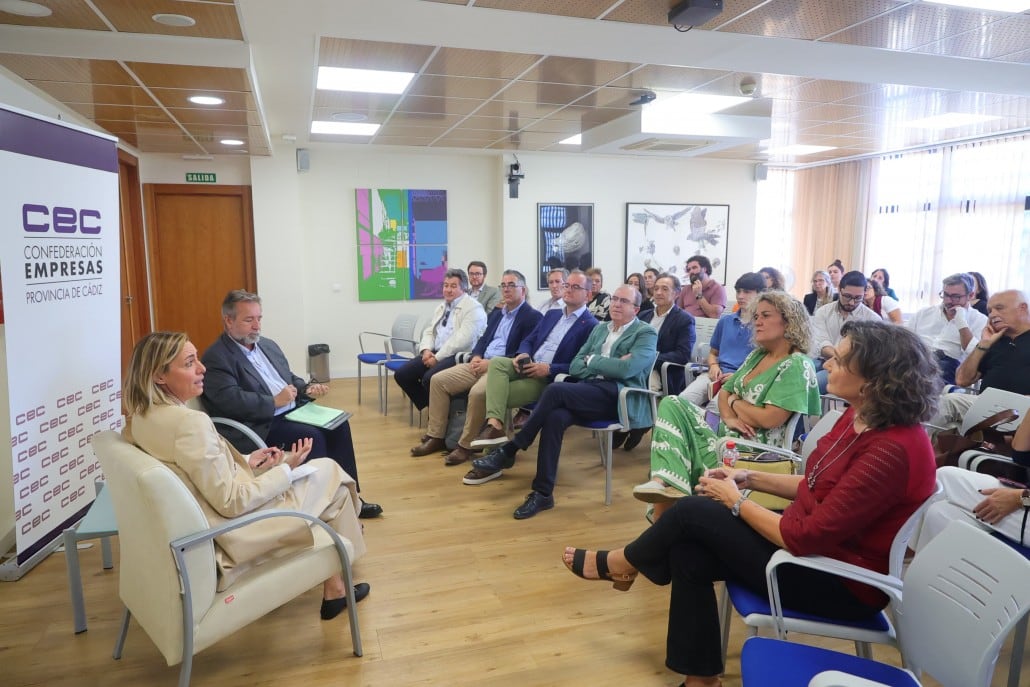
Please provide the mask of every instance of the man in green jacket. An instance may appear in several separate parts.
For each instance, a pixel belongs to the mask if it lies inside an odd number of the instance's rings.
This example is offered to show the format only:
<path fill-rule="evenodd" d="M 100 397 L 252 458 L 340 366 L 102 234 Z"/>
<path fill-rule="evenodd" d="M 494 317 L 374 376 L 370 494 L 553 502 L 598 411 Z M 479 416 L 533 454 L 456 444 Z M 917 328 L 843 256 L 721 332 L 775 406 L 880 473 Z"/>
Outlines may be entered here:
<path fill-rule="evenodd" d="M 649 375 L 657 356 L 657 331 L 636 318 L 642 296 L 634 286 L 622 285 L 611 296 L 610 321 L 597 325 L 570 365 L 570 373 L 579 383 L 554 383 L 545 389 L 525 426 L 511 440 L 472 464 L 478 470 L 499 470 L 512 468 L 517 451 L 527 449 L 540 434 L 536 476 L 532 484 L 533 490 L 514 512 L 515 519 L 526 519 L 553 507 L 553 492 L 564 432 L 571 424 L 593 421 L 613 420 L 618 416 L 617 407 L 619 392 L 625 386 L 647 389 Z M 652 424 L 647 396 L 632 394 L 627 401 L 631 428 L 643 428 Z"/>

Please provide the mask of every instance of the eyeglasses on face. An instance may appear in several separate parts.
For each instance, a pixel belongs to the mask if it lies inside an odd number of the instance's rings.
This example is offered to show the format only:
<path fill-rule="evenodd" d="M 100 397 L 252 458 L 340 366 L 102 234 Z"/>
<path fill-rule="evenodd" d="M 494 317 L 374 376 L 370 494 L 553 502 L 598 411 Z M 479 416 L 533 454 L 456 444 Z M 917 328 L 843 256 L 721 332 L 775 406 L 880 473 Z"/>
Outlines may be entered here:
<path fill-rule="evenodd" d="M 841 301 L 855 302 L 863 299 L 864 294 L 855 295 L 844 293 L 843 292 L 838 295 Z"/>
<path fill-rule="evenodd" d="M 588 290 L 583 286 L 578 284 L 570 284 L 566 283 L 564 286 L 565 289 L 575 291 L 584 291 Z"/>
<path fill-rule="evenodd" d="M 968 296 L 968 294 L 962 293 L 950 293 L 942 291 L 938 294 L 943 300 L 955 301 L 959 301 Z"/>
<path fill-rule="evenodd" d="M 500 288 L 505 289 L 510 289 L 521 288 L 522 286 L 521 284 L 514 282 L 505 282 L 500 284 Z"/>

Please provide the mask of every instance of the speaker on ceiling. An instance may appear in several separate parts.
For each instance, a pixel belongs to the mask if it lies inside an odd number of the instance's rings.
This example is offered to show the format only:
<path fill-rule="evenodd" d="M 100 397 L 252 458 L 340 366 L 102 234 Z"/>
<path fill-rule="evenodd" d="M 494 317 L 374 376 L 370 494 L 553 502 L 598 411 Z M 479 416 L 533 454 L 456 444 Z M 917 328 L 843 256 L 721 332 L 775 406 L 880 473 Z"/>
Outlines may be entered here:
<path fill-rule="evenodd" d="M 298 148 L 296 151 L 296 157 L 297 171 L 300 173 L 304 173 L 310 171 L 310 155 L 308 149 Z"/>
<path fill-rule="evenodd" d="M 765 181 L 768 176 L 768 165 L 761 163 L 755 164 L 754 173 L 754 177 L 755 181 Z"/>

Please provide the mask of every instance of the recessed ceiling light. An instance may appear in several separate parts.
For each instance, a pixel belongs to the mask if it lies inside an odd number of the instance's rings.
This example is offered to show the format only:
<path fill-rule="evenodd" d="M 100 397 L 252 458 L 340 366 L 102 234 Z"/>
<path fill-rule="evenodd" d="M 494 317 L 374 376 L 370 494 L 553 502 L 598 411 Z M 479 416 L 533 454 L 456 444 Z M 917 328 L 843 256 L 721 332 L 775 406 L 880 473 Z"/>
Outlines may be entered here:
<path fill-rule="evenodd" d="M 196 20 L 191 17 L 185 15 L 168 13 L 160 13 L 152 16 L 152 20 L 163 25 L 180 28 L 196 26 Z"/>
<path fill-rule="evenodd" d="M 566 145 L 580 145 L 582 142 L 582 134 L 577 134 L 560 141 L 559 140 L 559 144 Z"/>
<path fill-rule="evenodd" d="M 976 9 L 994 11 L 1013 13 L 1019 13 L 1030 9 L 1030 3 L 1026 0 L 926 0 L 932 3 Z"/>
<path fill-rule="evenodd" d="M 367 121 L 368 118 L 366 114 L 354 112 L 337 112 L 332 114 L 330 118 L 334 121 L 341 122 L 350 122 L 354 123 Z"/>
<path fill-rule="evenodd" d="M 195 95 L 188 98 L 189 101 L 195 104 L 202 105 L 220 105 L 226 103 L 223 98 L 213 96 Z"/>
<path fill-rule="evenodd" d="M 235 139 L 221 139 L 220 142 L 222 145 L 233 146 L 241 146 L 245 143 L 243 140 Z"/>
<path fill-rule="evenodd" d="M 909 128 L 932 129 L 945 129 L 975 124 L 1002 118 L 997 116 L 970 114 L 964 113 L 946 113 L 942 114 L 910 121 L 902 125 Z"/>
<path fill-rule="evenodd" d="M 416 74 L 404 72 L 328 67 L 322 66 L 318 68 L 317 89 L 373 93 L 394 94 L 402 94 Z"/>
<path fill-rule="evenodd" d="M 802 156 L 835 149 L 833 146 L 821 146 L 811 145 L 795 144 L 776 148 L 771 148 L 765 151 L 767 155 L 774 156 L 781 155 Z"/>
<path fill-rule="evenodd" d="M 311 134 L 355 135 L 353 136 L 373 136 L 381 126 L 375 123 L 360 123 L 325 121 L 317 120 L 312 122 L 311 129 Z"/>
<path fill-rule="evenodd" d="M 32 17 L 44 17 L 49 16 L 53 13 L 50 8 L 40 4 L 23 0 L 2 0 L 0 3 L 0 11 L 21 16 Z"/>

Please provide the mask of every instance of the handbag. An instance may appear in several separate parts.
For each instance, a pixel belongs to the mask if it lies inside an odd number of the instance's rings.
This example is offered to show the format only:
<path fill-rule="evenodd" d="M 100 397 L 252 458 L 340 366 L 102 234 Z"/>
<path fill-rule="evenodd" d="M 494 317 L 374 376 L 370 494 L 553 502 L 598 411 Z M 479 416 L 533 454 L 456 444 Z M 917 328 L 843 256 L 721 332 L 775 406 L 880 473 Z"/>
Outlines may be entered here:
<path fill-rule="evenodd" d="M 987 452 L 1005 456 L 1011 456 L 1011 435 L 995 429 L 997 426 L 1011 422 L 1019 418 L 1019 412 L 1013 409 L 1006 409 L 998 412 L 986 418 L 972 427 L 964 434 L 959 434 L 957 430 L 951 430 L 938 433 L 933 442 L 937 467 L 950 466 L 957 466 L 959 458 L 963 452 L 975 449 L 981 449 Z"/>
<path fill-rule="evenodd" d="M 786 475 L 797 474 L 800 461 L 790 457 L 773 452 L 765 452 L 755 455 L 742 455 L 736 462 L 734 467 L 752 471 Z M 791 500 L 763 492 L 746 489 L 741 492 L 742 496 L 769 510 L 782 511 L 790 505 Z"/>

